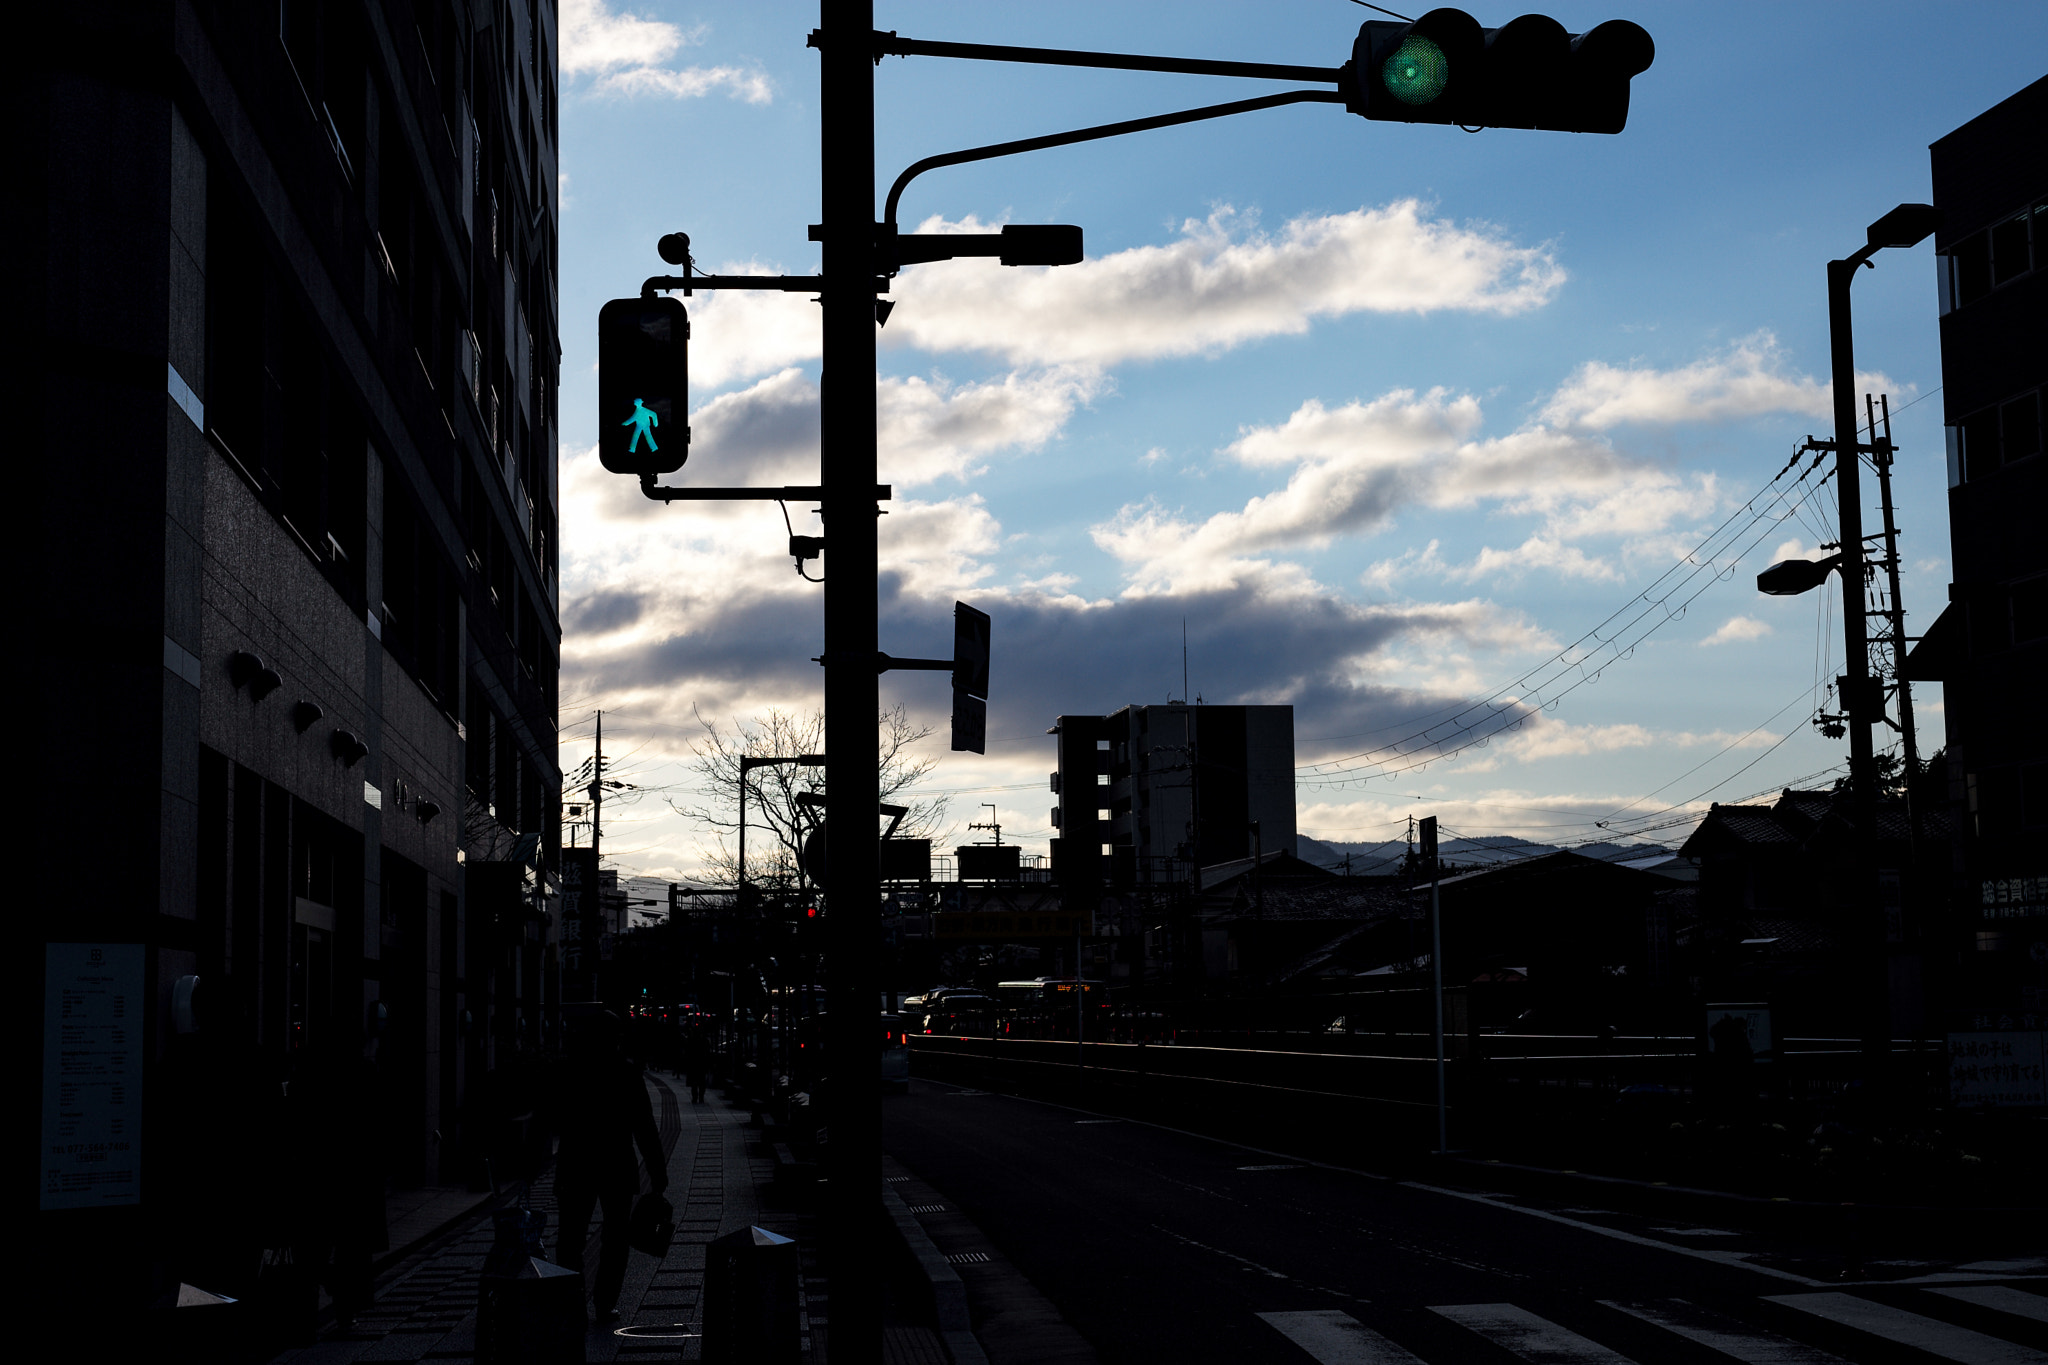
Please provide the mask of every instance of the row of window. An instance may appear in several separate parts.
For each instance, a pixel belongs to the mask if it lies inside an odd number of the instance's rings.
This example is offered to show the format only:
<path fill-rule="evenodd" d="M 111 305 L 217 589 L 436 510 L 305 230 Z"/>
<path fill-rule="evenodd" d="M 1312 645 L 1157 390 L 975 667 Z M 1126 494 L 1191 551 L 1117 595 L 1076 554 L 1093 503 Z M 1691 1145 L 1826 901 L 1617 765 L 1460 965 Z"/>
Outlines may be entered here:
<path fill-rule="evenodd" d="M 1937 257 L 1940 310 L 1943 315 L 1977 301 L 1999 288 L 2041 267 L 2043 254 L 2048 252 L 2048 201 L 2041 201 L 1952 245 L 1947 253 Z"/>
<path fill-rule="evenodd" d="M 2000 469 L 2041 453 L 2043 440 L 2042 393 L 2036 390 L 1979 410 L 1946 429 L 1949 487 L 1984 479 Z"/>
<path fill-rule="evenodd" d="M 549 789 L 544 773 L 523 751 L 514 728 L 496 713 L 483 687 L 472 681 L 465 727 L 465 783 L 473 797 L 488 807 L 501 825 L 522 833 L 546 832 L 548 813 L 555 808 L 557 794 Z"/>

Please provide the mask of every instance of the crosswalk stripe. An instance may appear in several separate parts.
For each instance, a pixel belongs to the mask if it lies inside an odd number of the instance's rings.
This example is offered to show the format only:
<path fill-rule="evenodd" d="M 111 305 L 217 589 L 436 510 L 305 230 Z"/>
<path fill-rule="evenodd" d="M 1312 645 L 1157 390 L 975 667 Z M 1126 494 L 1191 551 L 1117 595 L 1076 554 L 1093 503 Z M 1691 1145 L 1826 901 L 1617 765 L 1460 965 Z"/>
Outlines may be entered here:
<path fill-rule="evenodd" d="M 1419 1358 L 1339 1310 L 1259 1313 L 1259 1317 L 1324 1365 L 1423 1365 Z"/>
<path fill-rule="evenodd" d="M 1966 1365 L 2048 1365 L 2048 1353 L 1843 1292 L 1812 1293 L 1764 1296 L 1766 1300 L 1922 1350 L 1930 1354 Z"/>
<path fill-rule="evenodd" d="M 1680 1299 L 1668 1299 L 1649 1303 L 1599 1302 L 1750 1365 L 1844 1365 L 1840 1357 L 1786 1337 L 1739 1323 L 1725 1316 Z"/>
<path fill-rule="evenodd" d="M 1975 1305 L 2042 1321 L 2048 1321 L 2048 1298 L 2012 1287 L 2002 1286 L 1959 1286 L 1933 1289 L 1931 1292 Z"/>
<path fill-rule="evenodd" d="M 1430 1310 L 1476 1333 L 1534 1365 L 1634 1365 L 1627 1357 L 1514 1305 L 1505 1303 L 1432 1306 Z"/>

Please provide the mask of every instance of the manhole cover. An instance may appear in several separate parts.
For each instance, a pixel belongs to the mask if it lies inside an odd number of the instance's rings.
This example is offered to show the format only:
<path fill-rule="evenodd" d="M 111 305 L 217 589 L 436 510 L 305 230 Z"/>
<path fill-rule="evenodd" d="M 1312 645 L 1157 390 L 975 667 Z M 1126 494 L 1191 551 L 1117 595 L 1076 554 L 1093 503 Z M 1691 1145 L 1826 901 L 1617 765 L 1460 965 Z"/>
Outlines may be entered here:
<path fill-rule="evenodd" d="M 614 1330 L 614 1336 L 636 1339 L 664 1339 L 673 1340 L 697 1338 L 700 1334 L 688 1330 L 688 1324 L 668 1324 L 664 1325 L 639 1325 L 623 1327 Z"/>

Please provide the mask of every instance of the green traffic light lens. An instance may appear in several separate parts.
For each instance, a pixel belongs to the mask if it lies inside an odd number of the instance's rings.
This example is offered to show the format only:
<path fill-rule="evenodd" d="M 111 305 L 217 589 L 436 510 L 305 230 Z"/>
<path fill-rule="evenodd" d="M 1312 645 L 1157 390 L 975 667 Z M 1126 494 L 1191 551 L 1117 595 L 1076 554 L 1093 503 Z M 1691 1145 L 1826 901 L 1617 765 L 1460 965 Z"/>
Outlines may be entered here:
<path fill-rule="evenodd" d="M 1426 105 L 1441 96 L 1448 83 L 1448 62 L 1441 48 L 1426 36 L 1410 35 L 1402 41 L 1401 46 L 1383 65 L 1381 75 L 1384 86 L 1394 97 L 1409 105 Z"/>

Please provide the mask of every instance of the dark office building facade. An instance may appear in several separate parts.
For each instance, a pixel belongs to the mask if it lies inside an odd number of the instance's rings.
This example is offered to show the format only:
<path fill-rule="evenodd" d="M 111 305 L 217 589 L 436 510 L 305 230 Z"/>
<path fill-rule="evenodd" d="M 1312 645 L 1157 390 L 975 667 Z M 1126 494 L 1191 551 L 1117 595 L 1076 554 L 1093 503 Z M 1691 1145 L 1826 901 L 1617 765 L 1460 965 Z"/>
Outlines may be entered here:
<path fill-rule="evenodd" d="M 1296 852 L 1293 707 L 1285 705 L 1168 705 L 1128 706 L 1107 716 L 1060 716 L 1056 723 L 1058 769 L 1050 779 L 1059 801 L 1052 811 L 1055 878 L 1070 885 L 1107 881 L 1119 884 L 1185 882 L 1196 869 L 1277 851 Z"/>
<path fill-rule="evenodd" d="M 1936 238 L 1941 268 L 1941 334 L 1953 576 L 1949 603 L 1909 660 L 1910 674 L 1943 683 L 1952 808 L 1958 833 L 1951 953 L 1950 1028 L 2040 1028 L 2048 1015 L 2048 731 L 2040 715 L 2048 690 L 2048 459 L 2043 450 L 2044 387 L 2048 385 L 2048 95 L 2044 78 L 1931 145 L 1934 196 L 1943 218 Z"/>
<path fill-rule="evenodd" d="M 556 20 L 551 0 L 179 0 L 42 10 L 8 102 L 21 145 L 9 223 L 8 317 L 26 429 L 16 541 L 31 605 L 31 741 L 52 837 L 35 839 L 25 891 L 38 937 L 19 1012 L 43 1068 L 35 1214 L 23 1209 L 49 1294 L 118 1315 L 188 1281 L 234 1296 L 278 1234 L 278 1201 L 338 1179 L 463 1184 L 482 1168 L 478 1085 L 546 1042 L 555 1007 L 548 890 L 558 841 Z M 356 1090 L 348 1133 L 308 1133 L 291 1097 L 317 1059 Z"/>

